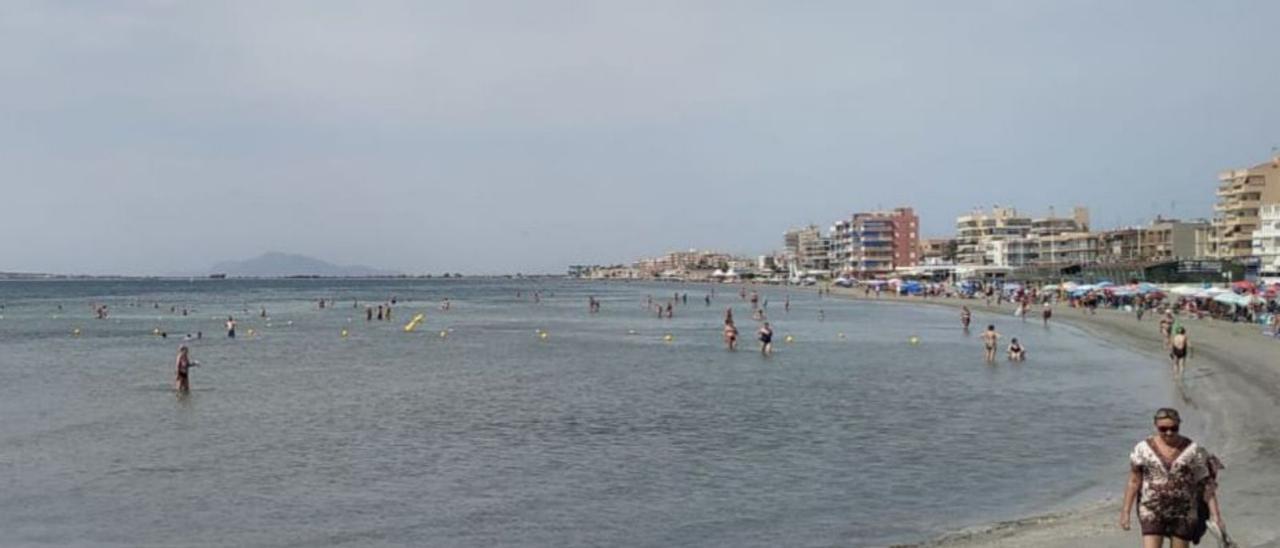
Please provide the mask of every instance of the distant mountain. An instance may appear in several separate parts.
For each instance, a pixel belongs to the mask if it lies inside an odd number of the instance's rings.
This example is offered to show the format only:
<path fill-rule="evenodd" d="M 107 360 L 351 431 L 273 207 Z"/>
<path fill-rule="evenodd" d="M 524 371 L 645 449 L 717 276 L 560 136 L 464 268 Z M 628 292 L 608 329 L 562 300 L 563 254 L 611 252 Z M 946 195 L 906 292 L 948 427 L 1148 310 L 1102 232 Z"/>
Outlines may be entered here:
<path fill-rule="evenodd" d="M 337 265 L 318 259 L 301 255 L 276 252 L 269 252 L 257 257 L 241 261 L 227 261 L 216 264 L 210 270 L 210 274 L 225 274 L 232 277 L 273 277 L 296 276 L 349 277 L 372 276 L 391 276 L 399 273 L 358 265 L 348 266 Z"/>

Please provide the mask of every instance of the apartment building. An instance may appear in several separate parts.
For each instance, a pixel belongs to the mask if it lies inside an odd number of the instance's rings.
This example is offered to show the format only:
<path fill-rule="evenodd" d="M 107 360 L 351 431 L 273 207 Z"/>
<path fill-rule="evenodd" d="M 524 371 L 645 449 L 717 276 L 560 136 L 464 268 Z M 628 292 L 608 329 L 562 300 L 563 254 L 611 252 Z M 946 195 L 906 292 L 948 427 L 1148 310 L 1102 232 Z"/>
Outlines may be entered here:
<path fill-rule="evenodd" d="M 1280 279 L 1280 204 L 1270 204 L 1259 208 L 1260 227 L 1252 233 L 1252 254 L 1260 260 L 1259 273 L 1261 277 L 1268 279 Z"/>
<path fill-rule="evenodd" d="M 920 263 L 919 235 L 919 219 L 911 207 L 901 207 L 888 211 L 857 212 L 848 219 L 836 222 L 831 228 L 832 269 L 845 275 L 863 278 L 868 278 L 892 272 L 896 268 L 915 266 Z"/>
<path fill-rule="evenodd" d="M 784 234 L 784 243 L 789 260 L 789 266 L 802 271 L 829 271 L 831 267 L 831 260 L 832 248 L 831 237 L 823 233 L 821 229 L 815 225 L 810 225 L 805 227 L 789 229 Z"/>
<path fill-rule="evenodd" d="M 1214 207 L 1213 228 L 1210 239 L 1210 254 L 1221 259 L 1243 259 L 1253 254 L 1253 233 L 1261 227 L 1259 213 L 1263 206 L 1280 203 L 1280 156 L 1276 156 L 1269 161 L 1249 168 L 1225 171 L 1219 174 L 1219 184 L 1216 192 L 1217 202 Z"/>
<path fill-rule="evenodd" d="M 1020 215 L 1014 208 L 995 207 L 989 212 L 975 211 L 969 214 L 958 217 L 956 223 L 956 263 L 964 265 L 995 265 L 993 257 L 998 256 L 1009 246 L 1002 245 L 996 246 L 990 245 L 994 242 L 1026 238 L 1031 232 L 1032 218 Z"/>

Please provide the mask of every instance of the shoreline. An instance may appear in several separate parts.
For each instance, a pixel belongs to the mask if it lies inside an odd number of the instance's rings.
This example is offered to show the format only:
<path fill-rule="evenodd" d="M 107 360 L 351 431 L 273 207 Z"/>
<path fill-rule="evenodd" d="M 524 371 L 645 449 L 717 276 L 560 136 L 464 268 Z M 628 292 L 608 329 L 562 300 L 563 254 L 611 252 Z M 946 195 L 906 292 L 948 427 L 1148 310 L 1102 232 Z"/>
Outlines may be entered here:
<path fill-rule="evenodd" d="M 1261 325 L 1235 324 L 1209 319 L 1187 321 L 1186 326 L 1193 346 L 1183 382 L 1175 384 L 1181 397 L 1178 406 L 1193 409 L 1205 419 L 1205 439 L 1199 440 L 1226 463 L 1220 487 L 1220 500 L 1227 529 L 1240 546 L 1280 547 L 1280 526 L 1274 518 L 1280 513 L 1280 471 L 1269 465 L 1280 462 L 1280 341 L 1261 335 Z M 893 545 L 897 548 L 918 547 L 968 548 L 981 546 L 1012 547 L 1040 546 L 1062 548 L 1082 546 L 1128 548 L 1141 544 L 1136 528 L 1125 532 L 1117 524 L 1125 474 L 1117 472 L 1114 485 L 1105 499 L 1060 512 L 1024 516 L 960 529 L 917 543 Z M 1055 307 L 1052 322 L 1067 323 L 1098 339 L 1162 361 L 1169 360 L 1158 331 L 1158 316 L 1138 322 L 1132 313 L 1107 309 L 1090 316 L 1065 306 Z M 956 309 L 968 305 L 978 326 L 988 323 L 983 317 L 1012 318 L 1012 305 L 986 307 L 984 299 L 906 297 L 884 294 L 879 298 L 867 297 L 852 289 L 832 288 L 830 295 L 846 299 L 913 305 L 930 305 Z M 1217 540 L 1210 532 L 1201 542 L 1213 547 Z M 1028 321 L 1041 321 L 1035 307 Z"/>

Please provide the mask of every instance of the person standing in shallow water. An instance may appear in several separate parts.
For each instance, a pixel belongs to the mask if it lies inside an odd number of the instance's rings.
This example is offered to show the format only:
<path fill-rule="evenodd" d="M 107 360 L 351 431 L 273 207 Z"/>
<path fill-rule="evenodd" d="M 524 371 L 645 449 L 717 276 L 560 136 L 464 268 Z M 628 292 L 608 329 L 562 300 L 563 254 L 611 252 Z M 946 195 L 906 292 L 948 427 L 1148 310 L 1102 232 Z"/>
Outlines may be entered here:
<path fill-rule="evenodd" d="M 985 352 L 985 361 L 990 362 L 994 362 L 995 360 L 997 344 L 1000 337 L 999 333 L 995 331 L 994 325 L 989 325 L 986 331 L 982 335 Z"/>
<path fill-rule="evenodd" d="M 736 343 L 738 338 L 739 332 L 731 317 L 725 320 L 723 331 L 724 340 L 728 350 L 732 351 L 736 351 Z"/>
<path fill-rule="evenodd" d="M 190 391 L 189 374 L 189 367 L 198 366 L 198 363 L 191 361 L 189 355 L 189 348 L 185 345 L 180 345 L 176 361 L 176 365 L 175 388 L 178 392 L 185 393 Z"/>
<path fill-rule="evenodd" d="M 236 322 L 232 316 L 229 316 L 225 324 L 227 331 L 227 337 L 234 339 L 236 335 Z"/>
<path fill-rule="evenodd" d="M 1129 531 L 1136 501 L 1143 548 L 1161 548 L 1168 537 L 1172 548 L 1186 548 L 1192 543 L 1198 544 L 1207 528 L 1206 520 L 1212 520 L 1225 536 L 1225 524 L 1221 514 L 1217 497 L 1217 475 L 1222 466 L 1217 457 L 1191 440 L 1179 434 L 1181 420 L 1178 412 L 1171 408 L 1161 408 L 1153 416 L 1156 433 L 1137 443 L 1130 455 L 1130 471 L 1118 526 Z"/>
<path fill-rule="evenodd" d="M 762 355 L 771 355 L 772 351 L 772 338 L 774 333 L 769 323 L 765 321 L 758 331 L 758 337 L 761 344 L 761 351 Z"/>

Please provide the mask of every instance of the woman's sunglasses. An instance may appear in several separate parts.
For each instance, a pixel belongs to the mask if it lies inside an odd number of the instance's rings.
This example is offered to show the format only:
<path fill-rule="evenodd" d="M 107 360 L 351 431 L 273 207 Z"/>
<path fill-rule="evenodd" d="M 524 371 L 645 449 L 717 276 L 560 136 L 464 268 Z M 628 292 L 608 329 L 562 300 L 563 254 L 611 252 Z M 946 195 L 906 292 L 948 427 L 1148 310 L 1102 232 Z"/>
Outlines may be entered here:
<path fill-rule="evenodd" d="M 1157 428 L 1158 432 L 1163 433 L 1178 433 L 1180 427 L 1176 425 L 1174 426 L 1158 426 Z"/>

